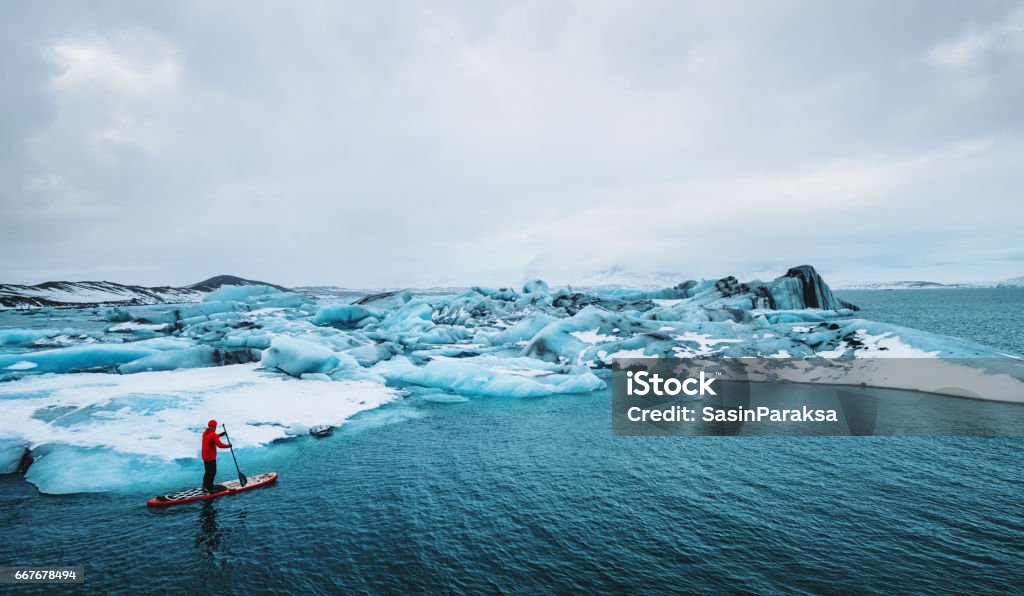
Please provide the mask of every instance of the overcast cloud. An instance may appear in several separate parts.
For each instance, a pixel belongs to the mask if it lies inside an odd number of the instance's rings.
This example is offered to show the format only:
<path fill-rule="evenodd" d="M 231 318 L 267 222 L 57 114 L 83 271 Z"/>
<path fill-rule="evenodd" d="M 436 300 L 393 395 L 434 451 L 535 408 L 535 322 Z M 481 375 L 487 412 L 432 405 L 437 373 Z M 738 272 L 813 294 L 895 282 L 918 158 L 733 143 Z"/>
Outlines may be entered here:
<path fill-rule="evenodd" d="M 520 2 L 5 2 L 0 5 L 0 282 L 101 279 L 142 284 L 185 284 L 223 272 L 285 284 L 334 284 L 352 287 L 520 282 L 529 275 L 568 283 L 610 266 L 702 276 L 775 276 L 793 264 L 814 263 L 830 280 L 994 280 L 1024 275 L 1024 109 L 1024 8 L 1013 2 L 556 2 Z"/>

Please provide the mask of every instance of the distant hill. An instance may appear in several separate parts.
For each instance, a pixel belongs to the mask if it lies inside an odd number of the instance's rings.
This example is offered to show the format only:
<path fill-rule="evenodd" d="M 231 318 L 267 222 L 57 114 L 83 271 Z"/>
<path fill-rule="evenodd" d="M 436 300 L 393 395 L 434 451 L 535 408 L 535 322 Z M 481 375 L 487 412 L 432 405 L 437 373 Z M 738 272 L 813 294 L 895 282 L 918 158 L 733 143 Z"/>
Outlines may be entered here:
<path fill-rule="evenodd" d="M 244 286 L 259 285 L 272 287 L 286 292 L 289 289 L 282 286 L 270 283 L 260 281 L 250 280 L 230 275 L 218 275 L 194 284 L 187 286 L 187 288 L 203 292 L 209 292 L 224 286 Z"/>
<path fill-rule="evenodd" d="M 952 289 L 970 287 L 989 287 L 984 284 L 946 284 L 928 281 L 890 281 L 888 282 L 858 282 L 838 283 L 836 289 L 868 289 L 872 290 L 891 289 Z"/>
<path fill-rule="evenodd" d="M 997 282 L 983 282 L 945 283 L 926 281 L 900 281 L 878 282 L 836 282 L 834 289 L 841 290 L 904 290 L 927 289 L 961 289 L 1005 287 L 1024 287 L 1024 277 L 1020 277 Z"/>
<path fill-rule="evenodd" d="M 103 305 L 133 305 L 198 302 L 208 293 L 221 287 L 230 286 L 265 285 L 285 290 L 282 286 L 228 275 L 220 275 L 197 283 L 182 287 L 161 286 L 151 287 L 128 285 L 105 281 L 84 281 L 80 282 L 52 281 L 30 286 L 10 284 L 0 284 L 0 307 L 9 308 L 42 307 L 85 307 Z"/>

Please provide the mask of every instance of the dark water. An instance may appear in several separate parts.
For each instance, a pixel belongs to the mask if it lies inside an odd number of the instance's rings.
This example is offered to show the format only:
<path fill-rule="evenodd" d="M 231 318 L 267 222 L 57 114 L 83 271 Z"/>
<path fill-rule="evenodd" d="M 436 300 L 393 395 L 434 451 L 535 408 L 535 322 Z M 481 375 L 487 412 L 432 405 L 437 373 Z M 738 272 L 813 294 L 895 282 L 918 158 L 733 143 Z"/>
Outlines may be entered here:
<path fill-rule="evenodd" d="M 365 414 L 329 439 L 296 439 L 242 462 L 248 474 L 277 469 L 282 475 L 278 485 L 208 503 L 149 510 L 143 493 L 43 496 L 15 475 L 0 476 L 0 565 L 80 565 L 86 568 L 86 584 L 78 590 L 222 593 L 267 590 L 328 592 L 517 591 L 853 593 L 881 592 L 1019 592 L 1024 582 L 1024 442 L 1020 439 L 946 438 L 640 438 L 611 436 L 609 394 L 605 393 L 528 400 L 476 399 L 464 404 L 432 404 L 415 399 Z M 873 318 L 898 317 L 898 309 L 849 294 Z M 990 323 L 974 321 L 957 334 L 966 337 Z M 222 478 L 229 477 L 230 458 L 221 457 Z M 1020 316 L 1012 319 L 1019 338 Z"/>
<path fill-rule="evenodd" d="M 146 494 L 43 496 L 11 476 L 0 483 L 0 513 L 5 533 L 0 558 L 6 563 L 85 565 L 89 589 L 235 591 L 267 588 L 343 592 L 640 590 L 810 592 L 1013 590 L 1024 583 L 1024 515 L 1021 441 L 998 439 L 852 438 L 705 438 L 665 439 L 612 437 L 607 394 L 522 401 L 487 399 L 456 405 L 410 403 L 372 413 L 328 440 L 304 439 L 278 449 L 270 461 L 244 465 L 277 468 L 283 475 L 276 486 L 208 503 L 152 510 L 142 507 Z"/>
<path fill-rule="evenodd" d="M 1024 355 L 1024 288 L 988 288 L 980 289 L 869 290 L 848 290 L 835 292 L 838 296 L 861 307 L 862 311 L 857 315 L 870 319 L 962 338 L 1005 350 L 1018 355 Z"/>

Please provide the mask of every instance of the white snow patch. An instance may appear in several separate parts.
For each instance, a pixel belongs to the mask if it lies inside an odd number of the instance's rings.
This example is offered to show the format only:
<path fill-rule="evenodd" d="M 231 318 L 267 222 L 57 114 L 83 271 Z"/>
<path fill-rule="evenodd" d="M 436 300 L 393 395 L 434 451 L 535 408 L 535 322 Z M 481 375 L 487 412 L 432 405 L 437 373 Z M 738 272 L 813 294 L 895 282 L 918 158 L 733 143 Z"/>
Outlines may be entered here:
<path fill-rule="evenodd" d="M 282 307 L 266 307 L 264 308 L 256 309 L 248 312 L 247 315 L 263 315 L 275 313 L 287 310 Z"/>
<path fill-rule="evenodd" d="M 290 429 L 318 424 L 339 425 L 360 411 L 373 409 L 396 398 L 395 392 L 381 385 L 363 381 L 308 382 L 259 371 L 256 363 L 218 367 L 142 373 L 129 375 L 91 374 L 46 375 L 0 384 L 0 399 L 4 404 L 4 415 L 0 422 L 0 439 L 19 439 L 32 446 L 55 444 L 101 448 L 123 453 L 169 460 L 198 457 L 200 434 L 209 418 L 230 423 L 232 443 L 238 447 L 260 446 L 294 434 Z"/>
<path fill-rule="evenodd" d="M 658 306 L 665 307 L 669 307 L 686 301 L 688 299 L 652 299 L 652 302 Z"/>
<path fill-rule="evenodd" d="M 602 351 L 598 352 L 598 356 L 605 364 L 610 364 L 613 359 L 648 358 L 653 357 L 647 355 L 644 348 L 636 348 L 638 349 L 626 350 L 620 350 L 610 353 Z"/>
<path fill-rule="evenodd" d="M 842 357 L 851 347 L 846 341 L 840 343 L 835 349 L 815 352 L 817 356 L 828 359 L 837 359 Z"/>
<path fill-rule="evenodd" d="M 722 350 L 719 344 L 737 343 L 743 341 L 739 339 L 714 338 L 709 334 L 704 334 L 688 331 L 680 335 L 672 337 L 676 341 L 693 343 L 697 344 L 696 347 L 684 346 L 674 346 L 675 357 L 686 358 L 711 355 Z"/>
<path fill-rule="evenodd" d="M 495 366 L 490 369 L 491 372 L 501 374 L 508 374 L 526 377 L 540 377 L 555 374 L 551 371 L 533 368 L 499 366 Z"/>
<path fill-rule="evenodd" d="M 164 329 L 168 326 L 166 323 L 158 324 L 149 324 L 134 322 L 124 322 L 110 327 L 109 331 L 113 332 L 124 331 L 147 330 L 156 331 Z"/>
<path fill-rule="evenodd" d="M 594 344 L 606 342 L 615 341 L 619 339 L 618 337 L 609 335 L 601 334 L 597 328 L 592 330 L 571 332 L 570 335 L 588 344 Z"/>
<path fill-rule="evenodd" d="M 855 358 L 938 358 L 941 352 L 937 350 L 929 352 L 909 345 L 903 342 L 901 338 L 888 331 L 875 335 L 869 334 L 866 329 L 857 329 L 854 334 L 854 339 L 863 344 L 855 348 L 846 341 L 841 342 L 835 349 L 815 352 L 817 356 L 831 359 L 840 358 L 852 350 Z"/>
<path fill-rule="evenodd" d="M 869 335 L 865 329 L 858 329 L 855 337 L 865 345 L 857 351 L 857 357 L 888 358 L 936 358 L 941 354 L 938 350 L 930 352 L 913 347 L 903 342 L 900 337 L 889 331 L 876 335 Z"/>

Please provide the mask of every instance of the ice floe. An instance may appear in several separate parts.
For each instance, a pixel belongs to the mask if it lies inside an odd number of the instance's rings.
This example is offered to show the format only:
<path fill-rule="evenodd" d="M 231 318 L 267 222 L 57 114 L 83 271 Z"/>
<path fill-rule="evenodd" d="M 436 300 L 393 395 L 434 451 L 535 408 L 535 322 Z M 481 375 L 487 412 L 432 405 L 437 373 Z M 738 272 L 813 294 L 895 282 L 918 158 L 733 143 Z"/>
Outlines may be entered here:
<path fill-rule="evenodd" d="M 131 482 L 132 474 L 118 475 L 132 469 L 145 475 L 147 466 L 198 457 L 199 436 L 212 412 L 231 423 L 231 439 L 238 449 L 262 447 L 276 440 L 305 434 L 309 426 L 324 424 L 338 426 L 360 411 L 375 408 L 396 398 L 396 392 L 377 383 L 362 381 L 308 382 L 260 370 L 256 363 L 206 368 L 132 374 L 70 374 L 29 377 L 0 385 L 4 413 L 0 428 L 0 469 L 11 469 L 26 447 L 31 448 L 36 458 L 26 477 L 44 492 L 57 493 L 111 489 Z"/>

